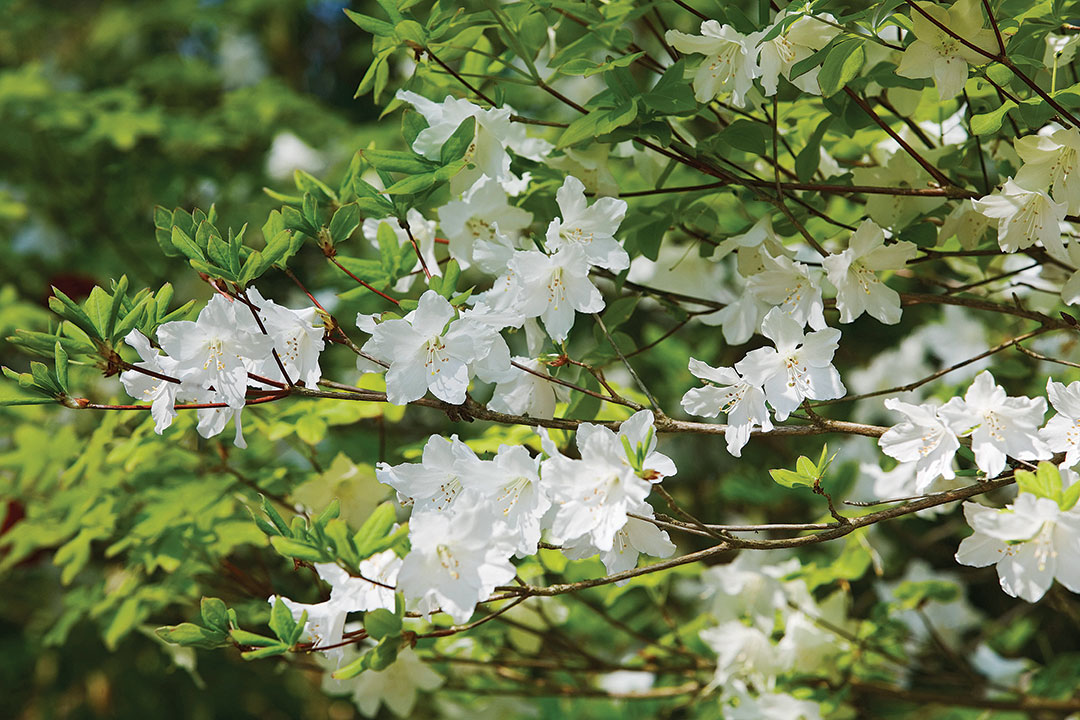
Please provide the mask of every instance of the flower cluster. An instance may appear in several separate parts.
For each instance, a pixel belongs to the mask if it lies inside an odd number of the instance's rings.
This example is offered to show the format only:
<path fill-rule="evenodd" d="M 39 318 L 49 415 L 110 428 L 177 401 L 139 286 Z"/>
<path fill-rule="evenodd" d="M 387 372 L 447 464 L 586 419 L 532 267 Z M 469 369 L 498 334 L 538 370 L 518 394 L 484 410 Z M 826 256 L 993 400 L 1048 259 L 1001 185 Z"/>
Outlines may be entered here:
<path fill-rule="evenodd" d="M 711 418 L 722 412 L 728 415 L 728 427 L 725 434 L 728 451 L 737 458 L 756 426 L 768 431 L 772 426 L 765 403 L 770 403 L 776 420 L 783 421 L 806 399 L 823 400 L 842 397 L 846 391 L 832 362 L 840 336 L 839 330 L 828 328 L 804 333 L 804 328 L 779 308 L 773 308 L 762 322 L 761 331 L 776 347 L 754 349 L 732 368 L 714 368 L 692 358 L 689 366 L 693 375 L 715 384 L 689 390 L 681 400 L 686 412 Z"/>
<path fill-rule="evenodd" d="M 376 470 L 377 479 L 395 489 L 402 501 L 413 506 L 409 530 L 411 548 L 397 576 L 397 586 L 411 607 L 425 614 L 440 610 L 460 623 L 468 620 L 477 604 L 515 576 L 512 557 L 534 555 L 543 534 L 575 560 L 599 554 L 610 573 L 635 568 L 639 553 L 665 557 L 676 549 L 665 533 L 646 520 L 653 514 L 646 500 L 653 484 L 677 472 L 673 461 L 657 451 L 652 412 L 641 411 L 622 423 L 617 433 L 603 426 L 582 424 L 577 433 L 578 460 L 563 455 L 544 431 L 540 433 L 545 456 L 533 457 L 524 446 L 501 446 L 493 458 L 485 461 L 455 436 L 449 439 L 435 435 L 428 440 L 420 463 L 380 464 Z"/>
<path fill-rule="evenodd" d="M 220 434 L 230 419 L 235 422 L 235 445 L 246 448 L 242 433 L 241 414 L 248 388 L 265 389 L 297 382 L 312 387 L 320 381 L 319 356 L 324 347 L 323 328 L 316 324 L 316 309 L 291 310 L 262 297 L 257 290 L 251 287 L 243 298 L 231 299 L 218 294 L 212 297 L 195 321 L 172 321 L 158 326 L 156 335 L 163 354 L 154 349 L 147 338 L 137 330 L 132 330 L 126 338 L 127 343 L 136 349 L 142 360 L 120 375 L 122 384 L 132 397 L 150 402 L 156 432 L 161 434 L 176 417 L 175 403 L 180 400 L 213 406 L 198 409 L 198 431 L 204 438 Z"/>
<path fill-rule="evenodd" d="M 1054 390 L 1064 416 L 1040 431 L 1047 404 L 1044 398 L 1010 397 L 987 370 L 976 377 L 963 398 L 953 398 L 939 409 L 929 404 L 916 406 L 893 399 L 886 400 L 886 407 L 904 415 L 906 419 L 883 434 L 879 441 L 882 451 L 900 461 L 916 463 L 918 490 L 923 491 L 939 476 L 953 478 L 952 462 L 959 445 L 958 437 L 970 437 L 977 467 L 990 478 L 1004 471 L 1007 457 L 1025 461 L 1046 459 L 1055 451 L 1070 449 L 1076 444 L 1075 431 L 1068 427 L 1069 412 L 1075 409 L 1066 398 L 1065 390 L 1059 383 Z M 1070 386 L 1069 397 L 1080 390 L 1080 382 Z"/>
<path fill-rule="evenodd" d="M 790 13 L 786 10 L 777 14 L 772 25 L 758 32 L 745 35 L 728 25 L 722 25 L 716 20 L 702 21 L 700 35 L 692 35 L 669 29 L 664 39 L 682 53 L 705 55 L 692 81 L 698 102 L 707 103 L 723 93 L 731 93 L 732 103 L 744 108 L 755 78 L 761 78 L 765 96 L 776 95 L 780 74 L 789 79 L 793 67 L 827 45 L 838 32 L 831 24 L 832 16 L 826 13 L 819 19 L 811 15 L 802 15 L 792 22 Z M 791 80 L 802 91 L 813 94 L 820 94 L 817 81 L 818 67 Z"/>

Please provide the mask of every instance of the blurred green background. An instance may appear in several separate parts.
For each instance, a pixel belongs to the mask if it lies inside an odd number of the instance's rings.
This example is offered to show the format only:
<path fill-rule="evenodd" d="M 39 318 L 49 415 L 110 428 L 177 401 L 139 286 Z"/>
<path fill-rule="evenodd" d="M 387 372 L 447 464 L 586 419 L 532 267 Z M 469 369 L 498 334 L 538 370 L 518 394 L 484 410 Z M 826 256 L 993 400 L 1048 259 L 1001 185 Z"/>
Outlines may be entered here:
<path fill-rule="evenodd" d="M 368 139 L 364 128 L 377 113 L 369 98 L 352 99 L 370 56 L 370 43 L 344 15 L 341 2 L 317 0 L 125 0 L 117 3 L 70 0 L 0 0 L 0 258 L 0 337 L 19 327 L 41 329 L 48 319 L 45 301 L 53 284 L 76 298 L 125 271 L 136 288 L 173 281 L 180 299 L 207 292 L 194 273 L 182 271 L 160 252 L 154 239 L 153 206 L 218 207 L 223 224 L 237 228 L 248 221 L 255 233 L 276 202 L 262 192 L 264 186 L 289 188 L 294 166 L 319 174 L 335 169 Z M 105 649 L 99 628 L 89 623 L 76 624 L 62 645 L 51 646 L 46 635 L 60 603 L 57 567 L 41 556 L 29 558 L 0 582 L 0 716 L 16 718 L 257 717 L 354 717 L 352 703 L 330 700 L 300 673 L 275 673 L 276 663 L 246 664 L 227 652 L 201 653 L 197 673 L 188 674 L 170 661 L 157 639 L 134 632 L 113 652 Z M 15 411 L 0 412 L 0 457 L 12 455 L 17 422 Z M 0 497 L 5 529 L 27 509 Z M 24 366 L 27 358 L 0 344 L 0 364 Z M 55 411 L 32 415 L 45 423 L 58 420 Z"/>

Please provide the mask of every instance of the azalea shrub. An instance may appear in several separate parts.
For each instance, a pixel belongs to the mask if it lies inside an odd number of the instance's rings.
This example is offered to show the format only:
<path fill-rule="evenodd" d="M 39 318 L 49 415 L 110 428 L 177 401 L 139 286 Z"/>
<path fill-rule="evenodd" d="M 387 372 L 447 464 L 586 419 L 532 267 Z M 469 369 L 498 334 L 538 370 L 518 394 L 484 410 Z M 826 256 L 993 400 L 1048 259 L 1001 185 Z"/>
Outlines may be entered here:
<path fill-rule="evenodd" d="M 9 346 L 38 358 L 4 367 L 3 417 L 21 422 L 0 448 L 0 482 L 21 510 L 0 535 L 0 570 L 13 579 L 43 553 L 55 567 L 55 605 L 35 617 L 48 643 L 63 646 L 74 628 L 92 624 L 110 650 L 140 635 L 201 688 L 216 680 L 198 673 L 199 662 L 261 663 L 372 716 L 801 718 L 1069 716 L 1080 711 L 1080 357 L 1076 354 L 1080 287 L 1080 105 L 1080 3 L 1003 0 L 766 3 L 531 0 L 467 3 L 380 0 L 370 7 L 344 8 L 355 44 L 371 50 L 355 94 L 381 112 L 376 139 L 353 139 L 337 162 L 264 189 L 275 209 L 259 214 L 216 202 L 153 210 L 134 246 L 170 268 L 169 282 L 143 287 L 127 267 L 80 298 L 55 287 L 44 312 L 21 313 Z"/>

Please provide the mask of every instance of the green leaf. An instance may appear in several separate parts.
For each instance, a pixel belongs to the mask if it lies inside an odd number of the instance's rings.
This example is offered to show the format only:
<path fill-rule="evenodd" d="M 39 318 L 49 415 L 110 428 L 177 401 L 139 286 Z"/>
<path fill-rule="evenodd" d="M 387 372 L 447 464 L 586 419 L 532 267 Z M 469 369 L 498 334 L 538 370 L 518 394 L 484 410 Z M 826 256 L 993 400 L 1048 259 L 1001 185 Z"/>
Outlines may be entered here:
<path fill-rule="evenodd" d="M 269 627 L 282 642 L 291 646 L 293 643 L 292 637 L 298 623 L 294 619 L 291 611 L 283 601 L 281 597 L 277 597 L 271 611 L 271 615 L 269 623 Z M 301 627 L 304 623 L 300 623 Z"/>
<path fill-rule="evenodd" d="M 825 59 L 818 77 L 818 83 L 824 97 L 828 97 L 840 91 L 852 80 L 857 76 L 862 67 L 865 60 L 865 53 L 862 40 L 852 39 L 841 42 L 833 48 Z"/>
<path fill-rule="evenodd" d="M 797 460 L 796 465 L 796 471 L 803 477 L 811 481 L 811 485 L 818 477 L 817 466 L 808 458 L 804 456 L 800 456 Z"/>
<path fill-rule="evenodd" d="M 795 165 L 796 175 L 801 182 L 810 182 L 818 168 L 820 160 L 820 150 L 823 137 L 832 121 L 832 117 L 828 116 L 818 123 L 808 139 L 806 144 L 796 157 Z"/>
<path fill-rule="evenodd" d="M 437 176 L 432 172 L 408 176 L 394 183 L 387 188 L 385 192 L 389 195 L 394 195 L 417 194 L 425 191 L 435 185 L 438 180 Z"/>
<path fill-rule="evenodd" d="M 57 288 L 52 287 L 53 296 L 49 301 L 50 308 L 55 312 L 73 323 L 94 339 L 103 339 L 102 332 L 83 309 Z"/>
<path fill-rule="evenodd" d="M 55 370 L 57 381 L 60 387 L 65 393 L 69 393 L 68 376 L 68 355 L 60 341 L 56 341 L 54 350 Z"/>
<path fill-rule="evenodd" d="M 400 645 L 400 640 L 396 637 L 389 637 L 380 641 L 378 645 L 351 662 L 333 672 L 332 677 L 338 680 L 352 678 L 369 669 L 377 671 L 383 670 L 391 665 L 396 659 Z"/>
<path fill-rule="evenodd" d="M 1059 507 L 1064 511 L 1070 510 L 1075 507 L 1080 497 L 1080 482 L 1076 482 L 1064 491 L 1059 502 Z"/>
<path fill-rule="evenodd" d="M 733 122 L 716 136 L 726 144 L 735 149 L 753 154 L 765 155 L 767 146 L 766 142 L 771 132 L 771 128 L 765 124 L 744 119 L 740 119 Z"/>
<path fill-rule="evenodd" d="M 384 608 L 364 613 L 364 627 L 370 637 L 380 640 L 387 637 L 400 635 L 403 627 L 402 618 L 396 614 Z"/>
<path fill-rule="evenodd" d="M 1020 491 L 1059 502 L 1062 500 L 1062 480 L 1058 468 L 1050 462 L 1042 461 L 1037 467 L 1036 472 L 1021 470 L 1015 472 L 1016 481 Z"/>
<path fill-rule="evenodd" d="M 813 487 L 813 480 L 806 477 L 799 473 L 784 469 L 772 469 L 768 471 L 775 482 L 785 487 L 790 488 L 798 486 L 802 486 Z"/>
<path fill-rule="evenodd" d="M 125 299 L 128 287 L 128 280 L 126 275 L 122 275 L 115 285 L 105 327 L 104 337 L 110 341 L 115 337 L 114 333 L 116 326 L 117 320 Z"/>
<path fill-rule="evenodd" d="M 674 115 L 689 115 L 697 112 L 698 106 L 690 82 L 685 79 L 685 60 L 681 59 L 668 67 L 654 87 L 643 96 L 643 101 L 647 108 L 659 114 Z"/>
<path fill-rule="evenodd" d="M 203 260 L 204 256 L 201 250 L 195 243 L 187 233 L 182 230 L 179 226 L 173 226 L 171 234 L 171 242 L 184 256 L 190 259 Z"/>
<path fill-rule="evenodd" d="M 336 193 L 325 183 L 299 168 L 294 171 L 294 182 L 297 188 L 306 194 L 310 194 L 316 198 L 325 202 L 329 202 L 336 203 L 338 199 Z"/>
<path fill-rule="evenodd" d="M 349 203 L 339 208 L 334 214 L 329 225 L 329 234 L 335 245 L 348 239 L 359 226 L 361 221 L 359 207 L 354 203 Z"/>
<path fill-rule="evenodd" d="M 445 165 L 464 158 L 471 145 L 473 147 L 476 136 L 476 118 L 471 116 L 466 118 L 444 143 L 440 151 L 440 162 Z"/>
<path fill-rule="evenodd" d="M 1017 104 L 1011 100 L 1006 100 L 1000 107 L 988 113 L 973 115 L 971 119 L 971 128 L 973 133 L 980 136 L 993 134 L 997 132 L 1001 127 L 1009 110 L 1016 108 Z"/>
<path fill-rule="evenodd" d="M 393 503 L 388 501 L 379 505 L 372 513 L 356 533 L 353 538 L 356 548 L 361 560 L 365 559 L 375 553 L 379 542 L 383 540 L 391 530 L 396 518 L 396 512 Z"/>
<path fill-rule="evenodd" d="M 282 536 L 273 536 L 269 538 L 274 548 L 283 555 L 300 560 L 311 562 L 327 562 L 333 559 L 328 557 L 327 553 L 322 549 L 295 539 Z"/>
<path fill-rule="evenodd" d="M 396 37 L 394 27 L 391 23 L 375 18 L 347 9 L 342 9 L 349 19 L 366 32 L 376 36 L 387 37 Z"/>
<path fill-rule="evenodd" d="M 208 629 L 192 623 L 185 622 L 178 625 L 159 627 L 155 629 L 155 633 L 166 642 L 183 646 L 207 649 L 212 649 L 228 645 L 226 633 L 215 629 Z"/>
<path fill-rule="evenodd" d="M 223 633 L 228 631 L 229 627 L 229 622 L 227 608 L 226 604 L 220 599 L 213 597 L 202 597 L 200 604 L 201 616 L 203 621 L 207 627 L 221 630 Z"/>
<path fill-rule="evenodd" d="M 439 166 L 412 152 L 391 151 L 372 149 L 365 149 L 358 151 L 362 158 L 374 168 L 381 171 L 406 174 L 413 174 L 426 173 L 432 171 Z M 371 190 L 371 196 L 378 196 L 378 192 L 371 186 L 364 182 Z M 364 196 L 370 194 L 357 192 L 358 196 Z M 354 182 L 354 187 L 358 184 Z"/>

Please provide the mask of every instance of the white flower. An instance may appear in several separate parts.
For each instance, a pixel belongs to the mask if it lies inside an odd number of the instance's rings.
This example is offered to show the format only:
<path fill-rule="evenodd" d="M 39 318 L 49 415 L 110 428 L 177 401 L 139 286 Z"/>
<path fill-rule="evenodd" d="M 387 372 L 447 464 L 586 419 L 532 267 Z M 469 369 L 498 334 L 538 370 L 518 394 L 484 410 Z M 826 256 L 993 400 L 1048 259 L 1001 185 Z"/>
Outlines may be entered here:
<path fill-rule="evenodd" d="M 790 604 L 801 605 L 813 602 L 803 580 L 783 580 L 800 569 L 801 565 L 796 558 L 770 564 L 765 564 L 773 558 L 761 551 L 739 553 L 732 562 L 707 568 L 702 575 L 703 591 L 702 598 L 709 602 L 709 613 L 721 623 L 730 620 L 747 620 L 763 631 L 771 633 L 776 623 L 777 614 L 787 617 L 791 610 Z"/>
<path fill-rule="evenodd" d="M 399 571 L 397 585 L 407 601 L 413 603 L 421 612 L 428 613 L 440 609 L 458 623 L 465 623 L 473 613 L 477 603 L 487 598 L 496 587 L 509 581 L 515 576 L 515 570 L 509 559 L 514 552 L 515 543 L 512 531 L 502 522 L 492 522 L 489 514 L 476 507 L 459 508 L 452 516 L 445 513 L 414 513 L 410 522 L 409 536 L 411 548 Z"/>
<path fill-rule="evenodd" d="M 934 181 L 925 169 L 898 147 L 887 159 L 881 158 L 876 165 L 851 169 L 856 184 L 924 189 Z M 865 214 L 880 226 L 899 232 L 921 216 L 932 211 L 946 202 L 944 197 L 927 197 L 900 195 L 872 194 L 868 197 L 865 206 Z M 882 143 L 879 147 L 883 150 L 888 149 L 889 143 Z"/>
<path fill-rule="evenodd" d="M 610 430 L 591 432 L 582 437 L 579 427 L 577 442 L 582 459 L 573 460 L 548 449 L 550 457 L 542 462 L 541 477 L 552 496 L 556 510 L 551 522 L 552 533 L 560 542 L 573 541 L 584 536 L 600 552 L 612 551 L 615 536 L 627 522 L 627 513 L 641 506 L 651 491 L 651 483 L 638 475 L 627 464 L 625 450 Z"/>
<path fill-rule="evenodd" d="M 435 241 L 437 222 L 426 219 L 416 208 L 410 208 L 406 215 L 406 221 L 409 226 L 408 232 L 400 223 L 397 218 L 391 217 L 380 219 L 366 218 L 361 225 L 362 234 L 376 250 L 381 250 L 378 238 L 378 229 L 384 224 L 393 231 L 399 247 L 411 243 L 409 236 L 410 231 L 428 270 L 434 276 L 441 276 L 441 269 L 435 254 Z M 417 276 L 415 273 L 403 276 L 394 284 L 394 289 L 399 292 L 407 292 Z M 412 267 L 412 271 L 420 271 L 421 265 L 419 257 Z"/>
<path fill-rule="evenodd" d="M 775 257 L 763 252 L 764 269 L 748 278 L 747 289 L 758 298 L 781 309 L 802 327 L 808 324 L 815 330 L 820 330 L 826 327 L 823 312 L 824 305 L 819 282 L 811 273 L 809 267 L 784 256 Z"/>
<path fill-rule="evenodd" d="M 234 304 L 220 295 L 214 295 L 200 313 L 196 321 L 177 321 L 165 323 L 158 327 L 157 334 L 162 349 L 176 361 L 174 371 L 180 380 L 204 389 L 214 388 L 224 402 L 234 409 L 243 407 L 248 383 L 245 360 L 259 361 L 271 355 L 273 340 L 266 335 L 244 331 L 238 325 Z"/>
<path fill-rule="evenodd" d="M 362 561 L 358 569 L 363 577 L 352 577 L 343 568 L 331 563 L 316 563 L 314 567 L 320 578 L 332 587 L 328 601 L 316 604 L 297 603 L 288 598 L 281 598 L 298 622 L 303 612 L 307 610 L 308 618 L 306 628 L 316 650 L 341 643 L 347 614 L 351 612 L 362 612 L 382 608 L 392 611 L 396 608 L 394 586 L 401 562 L 393 550 L 387 550 Z M 344 654 L 343 648 L 331 648 L 323 651 L 330 658 L 340 662 Z M 269 601 L 272 606 L 276 598 L 272 596 Z"/>
<path fill-rule="evenodd" d="M 588 190 L 598 196 L 616 197 L 619 193 L 618 183 L 608 166 L 608 161 L 612 146 L 602 143 L 592 143 L 584 149 L 564 148 L 561 156 L 548 158 L 546 162 L 548 167 L 564 171 L 568 174 L 580 179 Z M 641 153 L 634 153 L 635 161 Z"/>
<path fill-rule="evenodd" d="M 703 323 L 710 326 L 721 325 L 724 339 L 728 345 L 740 345 L 746 342 L 757 332 L 762 320 L 772 306 L 759 298 L 744 285 L 741 292 L 737 292 L 734 300 L 718 311 L 701 317 Z"/>
<path fill-rule="evenodd" d="M 589 423 L 582 423 L 577 430 L 577 440 L 579 448 L 587 444 L 591 435 L 596 434 L 605 436 L 608 441 L 625 449 L 621 461 L 626 468 L 639 473 L 656 483 L 663 478 L 675 475 L 677 471 L 675 464 L 669 457 L 656 451 L 657 441 L 652 410 L 640 410 L 620 424 L 617 435 L 605 427 Z"/>
<path fill-rule="evenodd" d="M 555 383 L 516 367 L 512 367 L 510 378 L 497 384 L 492 397 L 487 405 L 490 410 L 515 415 L 525 415 L 537 418 L 553 418 L 556 407 L 557 397 Z M 538 360 L 522 357 L 515 357 L 514 361 L 539 373 L 546 374 L 546 366 Z"/>
<path fill-rule="evenodd" d="M 295 170 L 299 169 L 311 173 L 318 173 L 325 169 L 326 159 L 324 155 L 310 146 L 292 132 L 284 131 L 276 134 L 271 143 L 266 160 L 266 173 L 276 181 L 292 180 Z"/>
<path fill-rule="evenodd" d="M 399 90 L 395 97 L 411 104 L 428 121 L 428 126 L 419 133 L 413 143 L 413 150 L 431 160 L 440 161 L 443 144 L 467 118 L 472 117 L 476 120 L 474 139 L 465 154 L 465 159 L 475 167 L 461 170 L 451 181 L 451 194 L 457 194 L 472 186 L 483 174 L 500 182 L 511 195 L 517 195 L 526 188 L 528 179 L 517 178 L 510 170 L 510 158 L 506 151 L 508 147 L 517 154 L 540 162 L 552 148 L 546 141 L 527 137 L 524 125 L 512 123 L 510 119 L 512 113 L 509 108 L 493 108 L 485 110 L 466 100 L 447 96 L 442 103 L 436 103 L 410 91 Z"/>
<path fill-rule="evenodd" d="M 1038 601 L 1056 579 L 1072 592 L 1080 592 L 1080 507 L 1075 506 L 1064 512 L 1054 500 L 1021 492 L 1013 504 L 1002 510 L 996 510 L 971 502 L 964 503 L 964 514 L 975 533 L 961 542 L 955 558 L 962 564 L 980 567 L 996 564 L 1001 587 L 1007 594 L 1032 602 Z"/>
<path fill-rule="evenodd" d="M 1066 304 L 1073 305 L 1080 304 L 1080 270 L 1071 273 L 1062 287 L 1061 292 L 1062 301 Z M 1076 242 L 1070 242 L 1066 249 L 1067 257 L 1069 264 L 1076 268 L 1080 268 L 1080 243 Z"/>
<path fill-rule="evenodd" d="M 905 50 L 896 72 L 900 76 L 917 79 L 933 77 L 941 100 L 950 99 L 960 93 L 968 77 L 968 64 L 978 65 L 988 62 L 987 58 L 966 46 L 931 22 L 921 13 L 913 9 L 910 13 L 915 41 Z M 980 0 L 959 0 L 947 9 L 931 2 L 917 2 L 918 7 L 946 27 L 976 46 L 992 52 L 997 49 L 994 33 L 983 28 L 984 22 Z"/>
<path fill-rule="evenodd" d="M 964 250 L 974 250 L 990 225 L 990 218 L 978 211 L 972 199 L 962 199 L 957 205 L 944 219 L 938 234 L 938 245 L 942 244 L 955 235 Z"/>
<path fill-rule="evenodd" d="M 774 342 L 775 348 L 760 348 L 747 354 L 734 368 L 745 378 L 752 379 L 753 385 L 763 381 L 766 398 L 774 409 L 776 420 L 783 421 L 805 399 L 825 400 L 842 397 L 846 392 L 838 373 L 831 363 L 841 332 L 831 327 L 804 335 L 802 326 L 778 308 L 773 308 L 762 322 L 762 334 Z"/>
<path fill-rule="evenodd" d="M 998 241 L 1002 251 L 1011 252 L 1026 249 L 1039 240 L 1047 250 L 1060 256 L 1064 254 L 1059 225 L 1067 213 L 1067 204 L 1054 202 L 1044 190 L 1029 190 L 1022 187 L 1013 180 L 1008 178 L 1000 190 L 973 203 L 975 208 L 986 217 L 997 220 Z"/>
<path fill-rule="evenodd" d="M 778 650 L 765 632 L 755 626 L 748 626 L 735 620 L 701 630 L 699 638 L 718 655 L 714 679 L 710 685 L 724 687 L 734 680 L 746 680 L 759 687 L 769 687 L 777 674 L 783 670 L 782 663 Z"/>
<path fill-rule="evenodd" d="M 963 399 L 954 397 L 938 411 L 938 415 L 959 436 L 970 436 L 977 467 L 990 477 L 995 477 L 1005 468 L 1006 456 L 1021 460 L 1035 460 L 1050 457 L 1050 451 L 1038 436 L 1038 430 L 1046 410 L 1045 398 L 1007 397 L 1004 389 L 997 384 L 989 371 L 984 371 L 976 377 Z"/>
<path fill-rule="evenodd" d="M 840 253 L 827 256 L 822 261 L 829 280 L 837 289 L 837 306 L 840 311 L 840 321 L 848 324 L 865 312 L 886 324 L 897 324 L 901 318 L 900 299 L 898 293 L 881 282 L 876 273 L 883 271 L 903 268 L 917 254 L 917 247 L 911 242 L 901 241 L 885 246 L 883 231 L 871 220 L 864 220 L 850 237 L 848 249 Z"/>
<path fill-rule="evenodd" d="M 394 319 L 382 322 L 373 329 L 372 337 L 361 349 L 377 359 L 390 364 L 386 374 L 387 398 L 392 404 L 403 405 L 421 397 L 430 389 L 435 396 L 449 403 L 458 404 L 464 402 L 470 377 L 468 365 L 483 357 L 491 348 L 491 334 L 479 333 L 477 325 L 460 321 L 450 322 L 456 313 L 450 303 L 436 292 L 429 290 L 422 295 L 415 310 L 402 319 Z"/>
<path fill-rule="evenodd" d="M 479 472 L 483 463 L 470 448 L 455 435 L 448 439 L 438 435 L 431 435 L 424 448 L 421 463 L 404 463 L 394 466 L 379 462 L 376 467 L 376 477 L 379 482 L 389 485 L 397 491 L 403 503 L 413 503 L 416 512 L 427 513 L 450 513 L 463 489 L 461 478 Z"/>
<path fill-rule="evenodd" d="M 319 357 L 324 347 L 324 327 L 315 325 L 318 314 L 314 307 L 297 310 L 291 310 L 263 297 L 254 287 L 247 290 L 249 300 L 258 309 L 263 324 L 286 371 L 293 382 L 302 382 L 306 387 L 314 388 L 321 378 Z M 277 362 L 272 354 L 254 360 L 248 364 L 249 371 L 258 375 L 283 382 Z M 249 308 L 241 305 L 235 308 L 238 322 L 245 330 L 254 334 L 261 332 Z"/>
<path fill-rule="evenodd" d="M 902 462 L 915 462 L 917 471 L 916 485 L 918 492 L 924 492 L 933 481 L 940 476 L 949 479 L 956 477 L 951 465 L 959 442 L 953 430 L 938 416 L 936 407 L 928 404 L 916 406 L 890 397 L 884 403 L 886 408 L 905 415 L 905 421 L 893 426 L 880 437 L 879 445 L 886 454 Z"/>
<path fill-rule="evenodd" d="M 497 522 L 505 522 L 514 535 L 516 554 L 521 558 L 535 553 L 540 539 L 540 521 L 551 505 L 551 500 L 540 481 L 539 470 L 540 458 L 533 458 L 524 446 L 510 446 L 502 445 L 493 460 L 474 464 L 468 473 L 460 475 L 460 481 L 466 491 L 464 505 L 474 505 L 489 512 Z"/>
<path fill-rule="evenodd" d="M 836 28 L 819 21 L 812 16 L 804 16 L 792 23 L 771 40 L 762 42 L 757 47 L 761 78 L 765 96 L 776 95 L 779 74 L 789 79 L 793 66 L 827 45 L 839 32 Z M 815 95 L 821 95 L 817 80 L 820 67 L 815 67 L 790 82 L 803 91 Z M 777 14 L 772 25 L 754 36 L 763 37 L 790 15 L 786 9 Z M 821 18 L 832 21 L 833 17 L 826 12 Z"/>
<path fill-rule="evenodd" d="M 562 550 L 569 559 L 582 559 L 599 554 L 608 574 L 613 574 L 636 568 L 640 553 L 656 557 L 668 557 L 673 554 L 676 548 L 666 532 L 657 527 L 654 523 L 634 517 L 628 517 L 626 523 L 614 536 L 612 548 L 606 551 L 600 551 L 590 542 L 588 534 L 562 544 Z M 652 518 L 655 514 L 653 509 L 647 502 L 629 510 L 636 515 Z M 622 586 L 629 580 L 624 580 L 615 583 Z"/>
<path fill-rule="evenodd" d="M 715 417 L 721 412 L 728 415 L 728 426 L 725 431 L 726 446 L 730 454 L 738 458 L 756 426 L 767 432 L 773 428 L 765 404 L 765 395 L 760 383 L 754 384 L 743 377 L 733 368 L 714 368 L 692 357 L 688 362 L 691 373 L 697 377 L 716 384 L 688 390 L 684 395 L 681 402 L 683 408 L 689 413 L 705 417 Z"/>
<path fill-rule="evenodd" d="M 754 78 L 760 75 L 753 49 L 755 36 L 744 36 L 729 25 L 721 25 L 715 20 L 707 20 L 701 24 L 701 35 L 691 35 L 675 30 L 668 30 L 665 35 L 666 41 L 682 53 L 696 53 L 706 55 L 694 77 L 693 85 L 697 102 L 708 103 L 722 93 L 731 91 L 733 104 L 740 107 L 746 107 L 746 94 L 752 87 Z"/>
<path fill-rule="evenodd" d="M 1051 189 L 1054 200 L 1065 204 L 1070 212 L 1080 211 L 1080 131 L 1074 128 L 1056 130 L 1048 135 L 1037 134 L 1019 138 L 1014 142 L 1015 151 L 1025 163 L 1016 174 L 1016 182 L 1025 188 Z"/>
<path fill-rule="evenodd" d="M 587 204 L 583 182 L 572 176 L 567 176 L 556 197 L 562 216 L 551 221 L 546 232 L 547 249 L 551 252 L 570 245 L 581 245 L 589 264 L 617 272 L 629 267 L 629 256 L 626 251 L 613 237 L 625 215 L 627 207 L 626 201 L 608 197 L 599 198 L 590 208 Z"/>
<path fill-rule="evenodd" d="M 809 700 L 800 700 L 788 694 L 773 692 L 762 693 L 756 697 L 752 697 L 745 693 L 736 692 L 736 696 L 740 698 L 738 706 L 725 710 L 724 717 L 730 720 L 821 720 L 821 712 L 818 704 Z"/>
<path fill-rule="evenodd" d="M 1080 381 L 1075 381 L 1066 386 L 1048 379 L 1047 384 L 1047 393 L 1051 404 L 1058 413 L 1048 421 L 1045 427 L 1039 430 L 1039 435 L 1052 452 L 1067 452 L 1062 467 L 1074 467 L 1080 460 Z"/>
<path fill-rule="evenodd" d="M 233 421 L 235 430 L 234 445 L 242 449 L 247 447 L 242 431 L 242 414 L 243 406 L 235 408 L 227 406 L 223 407 L 197 408 L 197 430 L 200 435 L 205 438 L 215 437 L 223 431 L 229 420 Z M 227 401 L 220 393 L 203 388 L 193 383 L 185 381 L 181 386 L 176 399 L 185 402 L 192 402 L 198 404 L 223 404 Z"/>
<path fill-rule="evenodd" d="M 330 694 L 349 694 L 362 715 L 371 718 L 378 713 L 380 704 L 384 704 L 396 716 L 404 718 L 412 716 L 418 697 L 418 691 L 432 691 L 444 683 L 444 679 L 422 661 L 412 648 L 407 647 L 400 650 L 395 661 L 383 670 L 367 670 L 352 678 L 337 681 L 329 672 L 324 675 L 322 690 Z M 348 654 L 355 653 L 355 646 L 349 646 Z"/>
<path fill-rule="evenodd" d="M 170 425 L 178 414 L 174 407 L 177 393 L 180 388 L 179 382 L 168 381 L 134 370 L 129 370 L 121 373 L 120 380 L 128 394 L 141 401 L 151 403 L 151 415 L 155 422 L 155 432 L 160 435 Z M 138 329 L 132 329 L 125 338 L 126 343 L 136 349 L 143 361 L 133 365 L 161 375 L 174 377 L 176 361 L 159 353 L 151 347 L 148 339 Z"/>
<path fill-rule="evenodd" d="M 448 241 L 450 254 L 465 269 L 475 260 L 485 272 L 500 273 L 512 252 L 518 245 L 522 231 L 528 227 L 532 220 L 531 213 L 509 204 L 507 194 L 498 181 L 485 175 L 463 194 L 460 200 L 454 200 L 438 209 L 439 223 Z M 504 254 L 506 259 L 500 265 L 497 261 L 493 267 L 488 260 Z"/>
<path fill-rule="evenodd" d="M 588 262 L 582 248 L 577 245 L 568 245 L 550 256 L 537 251 L 517 252 L 509 265 L 509 271 L 518 283 L 514 297 L 515 304 L 525 316 L 541 318 L 548 333 L 556 343 L 565 340 L 575 320 L 575 312 L 598 313 L 604 308 L 604 299 L 588 277 Z M 508 277 L 505 282 L 513 282 Z"/>

